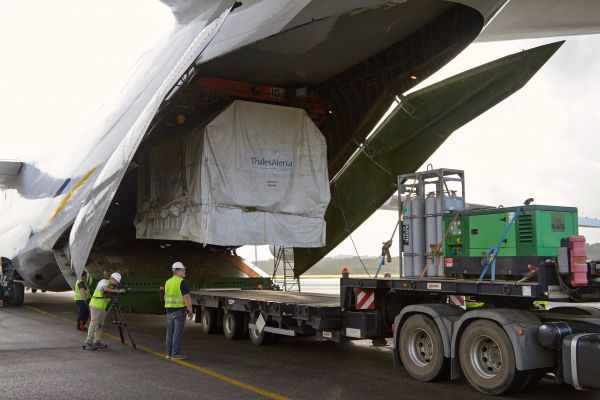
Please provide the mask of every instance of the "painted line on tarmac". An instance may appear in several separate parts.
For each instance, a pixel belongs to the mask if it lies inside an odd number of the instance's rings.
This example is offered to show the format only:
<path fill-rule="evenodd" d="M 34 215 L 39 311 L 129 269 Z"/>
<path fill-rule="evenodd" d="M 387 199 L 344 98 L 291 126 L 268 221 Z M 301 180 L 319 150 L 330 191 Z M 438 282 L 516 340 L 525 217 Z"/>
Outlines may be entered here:
<path fill-rule="evenodd" d="M 243 382 L 211 370 L 183 360 L 169 360 L 182 366 L 196 371 L 227 383 L 274 400 L 289 400 L 289 398 L 260 388 Z M 71 320 L 52 313 L 50 313 L 39 308 L 30 306 L 23 306 L 26 308 L 35 312 L 52 318 L 71 323 Z M 156 356 L 164 360 L 165 355 L 150 348 L 142 345 L 136 345 L 137 348 L 145 352 Z M 106 332 L 103 332 L 103 335 L 119 342 L 121 338 Z"/>

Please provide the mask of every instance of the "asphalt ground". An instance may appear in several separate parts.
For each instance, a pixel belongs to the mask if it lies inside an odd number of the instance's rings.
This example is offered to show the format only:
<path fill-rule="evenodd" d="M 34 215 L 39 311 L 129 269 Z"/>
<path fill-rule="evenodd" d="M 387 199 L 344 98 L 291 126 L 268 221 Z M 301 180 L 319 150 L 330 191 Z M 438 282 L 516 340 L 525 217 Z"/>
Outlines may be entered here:
<path fill-rule="evenodd" d="M 248 340 L 230 341 L 220 335 L 202 335 L 197 324 L 189 323 L 184 334 L 183 347 L 189 359 L 183 362 L 164 360 L 164 316 L 125 314 L 138 347 L 137 351 L 120 343 L 116 327 L 107 325 L 105 341 L 110 345 L 106 350 L 82 351 L 85 334 L 75 329 L 75 305 L 66 294 L 39 293 L 27 293 L 24 307 L 0 309 L 0 399 L 67 399 L 76 398 L 117 399 L 325 399 L 487 399 L 491 398 L 476 392 L 464 381 L 425 383 L 415 381 L 401 368 L 392 368 L 392 355 L 390 347 L 371 347 L 369 340 L 340 344 L 317 341 L 311 338 L 283 338 L 277 346 L 255 347 Z M 507 399 L 564 399 L 570 397 L 579 400 L 600 399 L 599 393 L 579 392 L 567 385 L 558 385 L 545 378 L 541 383 Z"/>

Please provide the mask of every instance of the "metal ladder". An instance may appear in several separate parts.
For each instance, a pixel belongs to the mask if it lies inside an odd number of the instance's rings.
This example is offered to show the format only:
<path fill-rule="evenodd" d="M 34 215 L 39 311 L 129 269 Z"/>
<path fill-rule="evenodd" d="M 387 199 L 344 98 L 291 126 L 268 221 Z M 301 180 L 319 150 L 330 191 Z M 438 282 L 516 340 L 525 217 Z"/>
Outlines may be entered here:
<path fill-rule="evenodd" d="M 276 282 L 276 275 L 278 270 L 283 266 L 283 278 L 282 289 L 285 291 L 292 291 L 292 290 L 300 292 L 301 290 L 300 281 L 299 277 L 295 277 L 294 270 L 294 263 L 293 258 L 286 256 L 286 249 L 283 247 L 279 247 L 276 253 L 274 260 L 274 267 L 272 279 Z"/>

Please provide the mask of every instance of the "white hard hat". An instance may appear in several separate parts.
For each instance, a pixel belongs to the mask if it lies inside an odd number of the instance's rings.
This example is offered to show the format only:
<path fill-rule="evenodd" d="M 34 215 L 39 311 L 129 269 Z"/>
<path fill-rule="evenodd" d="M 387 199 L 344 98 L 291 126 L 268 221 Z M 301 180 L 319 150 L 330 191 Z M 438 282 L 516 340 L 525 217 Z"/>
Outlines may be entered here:
<path fill-rule="evenodd" d="M 174 271 L 184 269 L 184 270 L 186 269 L 182 262 L 176 262 L 174 264 L 173 262 L 172 269 Z"/>
<path fill-rule="evenodd" d="M 110 278 L 112 278 L 118 282 L 119 284 L 121 280 L 121 274 L 120 274 L 117 272 L 111 274 Z"/>

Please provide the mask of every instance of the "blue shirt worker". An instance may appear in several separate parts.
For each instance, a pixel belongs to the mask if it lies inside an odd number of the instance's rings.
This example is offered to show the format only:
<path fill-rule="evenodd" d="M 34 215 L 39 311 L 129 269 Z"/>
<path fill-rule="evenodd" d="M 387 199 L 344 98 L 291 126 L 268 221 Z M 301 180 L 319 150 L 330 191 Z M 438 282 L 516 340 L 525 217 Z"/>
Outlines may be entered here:
<path fill-rule="evenodd" d="M 109 279 L 102 279 L 97 285 L 89 305 L 90 307 L 91 317 L 86 340 L 83 346 L 84 350 L 95 350 L 108 347 L 105 343 L 101 342 L 101 337 L 107 312 L 111 299 L 109 293 L 125 293 L 126 289 L 118 289 L 121 279 L 121 275 L 116 272 L 111 275 Z"/>
<path fill-rule="evenodd" d="M 177 359 L 181 360 L 187 357 L 181 353 L 181 342 L 185 324 L 186 314 L 191 317 L 193 312 L 189 288 L 184 280 L 186 273 L 185 266 L 180 262 L 175 262 L 172 266 L 173 275 L 165 284 L 165 292 L 164 297 L 167 321 L 166 344 L 166 359 Z"/>
<path fill-rule="evenodd" d="M 88 320 L 90 312 L 88 304 L 90 300 L 91 295 L 86 283 L 87 279 L 87 274 L 85 270 L 81 273 L 81 278 L 75 282 L 74 293 L 74 299 L 76 304 L 78 308 L 77 317 L 77 330 L 84 331 L 86 330 L 86 324 Z"/>

